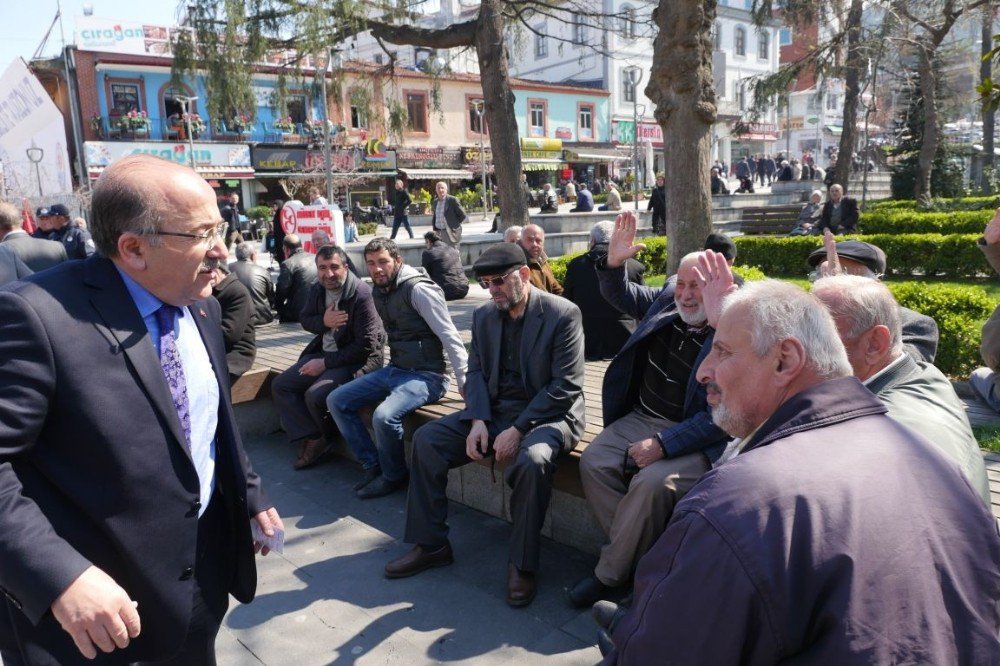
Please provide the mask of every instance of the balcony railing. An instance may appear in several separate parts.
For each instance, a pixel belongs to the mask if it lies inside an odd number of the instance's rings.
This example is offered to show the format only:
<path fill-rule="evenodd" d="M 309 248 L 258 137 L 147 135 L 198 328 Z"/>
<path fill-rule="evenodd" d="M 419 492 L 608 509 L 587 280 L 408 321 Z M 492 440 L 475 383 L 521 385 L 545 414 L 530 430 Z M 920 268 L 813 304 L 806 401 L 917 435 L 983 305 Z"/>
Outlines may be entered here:
<path fill-rule="evenodd" d="M 185 141 L 189 139 L 187 125 L 172 118 L 147 117 L 140 121 L 126 121 L 126 116 L 98 116 L 91 120 L 88 138 L 95 140 L 118 141 Z M 256 121 L 243 125 L 228 124 L 223 121 L 205 123 L 204 129 L 193 131 L 190 139 L 198 141 L 233 142 L 265 142 L 307 144 L 317 141 L 304 123 L 296 123 L 294 131 L 290 132 L 277 129 L 270 122 Z"/>

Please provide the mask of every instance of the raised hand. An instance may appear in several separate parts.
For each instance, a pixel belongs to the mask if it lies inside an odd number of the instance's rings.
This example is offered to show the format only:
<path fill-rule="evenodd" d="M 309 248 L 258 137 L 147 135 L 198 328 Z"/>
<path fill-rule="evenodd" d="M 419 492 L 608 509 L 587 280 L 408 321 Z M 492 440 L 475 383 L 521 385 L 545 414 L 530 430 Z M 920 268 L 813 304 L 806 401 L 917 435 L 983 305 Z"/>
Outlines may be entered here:
<path fill-rule="evenodd" d="M 632 211 L 625 211 L 618 215 L 615 221 L 615 227 L 610 240 L 606 264 L 608 268 L 617 268 L 623 266 L 629 258 L 632 258 L 647 247 L 643 244 L 634 244 L 637 226 L 636 217 Z"/>
<path fill-rule="evenodd" d="M 823 277 L 829 277 L 842 274 L 843 272 L 836 249 L 836 242 L 833 234 L 828 227 L 824 232 L 824 237 L 823 242 L 827 257 L 826 261 L 819 266 L 819 274 Z"/>
<path fill-rule="evenodd" d="M 721 305 L 725 296 L 736 289 L 732 272 L 723 254 L 711 250 L 707 250 L 699 256 L 699 265 L 694 267 L 695 278 L 699 286 L 707 321 L 710 326 L 716 329 L 721 313 Z"/>

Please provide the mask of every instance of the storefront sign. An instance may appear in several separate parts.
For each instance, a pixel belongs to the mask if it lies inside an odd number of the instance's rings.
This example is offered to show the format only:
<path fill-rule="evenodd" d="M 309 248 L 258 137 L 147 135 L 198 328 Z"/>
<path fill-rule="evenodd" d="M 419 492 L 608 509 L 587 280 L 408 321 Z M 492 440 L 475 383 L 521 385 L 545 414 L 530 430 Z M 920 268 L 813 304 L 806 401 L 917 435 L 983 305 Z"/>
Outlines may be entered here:
<path fill-rule="evenodd" d="M 662 129 L 659 124 L 640 122 L 639 127 L 638 140 L 643 142 L 648 141 L 654 146 L 662 146 L 663 142 Z M 634 130 L 635 124 L 631 121 L 615 121 L 613 132 L 613 139 L 619 143 L 631 143 L 636 139 Z"/>
<path fill-rule="evenodd" d="M 538 138 L 522 137 L 520 142 L 522 150 L 537 151 L 558 151 L 562 150 L 562 139 Z"/>
<path fill-rule="evenodd" d="M 441 169 L 441 168 L 454 169 L 461 168 L 462 162 L 462 151 L 458 149 L 447 149 L 439 147 L 415 147 L 411 148 L 399 148 L 396 152 L 398 168 Z"/>
<path fill-rule="evenodd" d="M 257 147 L 252 148 L 252 161 L 254 168 L 262 172 L 321 171 L 326 168 L 323 151 L 302 148 Z M 395 151 L 368 152 L 364 147 L 351 149 L 339 149 L 331 151 L 331 166 L 334 171 L 340 172 L 361 171 L 395 171 L 397 159 Z M 382 148 L 370 145 L 369 150 Z"/>
<path fill-rule="evenodd" d="M 151 25 L 135 22 L 104 19 L 91 16 L 76 17 L 76 43 L 79 50 L 137 54 L 169 55 L 171 51 L 171 29 L 164 26 Z"/>
<path fill-rule="evenodd" d="M 571 140 L 573 137 L 573 133 L 571 128 L 565 127 L 557 127 L 554 133 L 556 138 L 564 140 Z"/>
<path fill-rule="evenodd" d="M 343 246 L 345 242 L 343 215 L 341 211 L 330 206 L 307 206 L 296 200 L 292 200 L 285 204 L 281 211 L 281 225 L 286 234 L 298 234 L 303 240 L 303 246 L 306 252 L 314 253 L 316 249 L 311 242 L 311 234 L 318 229 L 325 230 L 333 239 L 337 245 Z"/>

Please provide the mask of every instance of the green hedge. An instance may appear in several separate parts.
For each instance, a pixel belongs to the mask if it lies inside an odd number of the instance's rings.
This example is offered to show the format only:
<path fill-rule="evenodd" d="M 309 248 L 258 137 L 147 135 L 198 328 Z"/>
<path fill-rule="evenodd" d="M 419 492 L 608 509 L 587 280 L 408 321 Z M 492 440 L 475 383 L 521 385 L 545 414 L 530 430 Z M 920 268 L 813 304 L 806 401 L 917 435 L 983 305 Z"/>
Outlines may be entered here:
<path fill-rule="evenodd" d="M 855 238 L 877 245 L 887 253 L 889 274 L 896 276 L 933 276 L 951 278 L 975 278 L 991 272 L 983 254 L 976 244 L 979 234 L 868 234 L 856 236 L 844 236 L 839 239 Z M 741 265 L 757 266 L 769 276 L 805 277 L 809 271 L 806 260 L 811 251 L 822 246 L 821 238 L 813 236 L 790 237 L 742 236 L 733 239 L 738 249 L 738 260 Z"/>
<path fill-rule="evenodd" d="M 992 210 L 1000 206 L 1000 197 L 994 196 L 982 196 L 980 197 L 968 197 L 953 199 L 936 198 L 932 200 L 930 210 L 943 212 L 952 211 L 963 211 Z M 920 209 L 917 200 L 886 200 L 873 203 L 867 207 L 867 211 L 906 210 L 916 211 Z"/>
<path fill-rule="evenodd" d="M 863 214 L 860 219 L 860 227 L 865 234 L 933 233 L 948 234 L 981 234 L 992 216 L 992 210 L 941 212 L 922 212 L 906 209 L 894 210 L 890 209 L 871 212 Z"/>
<path fill-rule="evenodd" d="M 637 239 L 647 247 L 637 255 L 636 259 L 647 267 L 646 275 L 662 275 L 665 269 L 667 254 L 666 250 L 667 244 L 665 237 L 649 237 Z M 560 257 L 549 259 L 549 265 L 555 277 L 561 284 L 564 280 L 568 263 L 573 259 L 585 253 L 579 252 L 572 254 L 564 255 Z"/>

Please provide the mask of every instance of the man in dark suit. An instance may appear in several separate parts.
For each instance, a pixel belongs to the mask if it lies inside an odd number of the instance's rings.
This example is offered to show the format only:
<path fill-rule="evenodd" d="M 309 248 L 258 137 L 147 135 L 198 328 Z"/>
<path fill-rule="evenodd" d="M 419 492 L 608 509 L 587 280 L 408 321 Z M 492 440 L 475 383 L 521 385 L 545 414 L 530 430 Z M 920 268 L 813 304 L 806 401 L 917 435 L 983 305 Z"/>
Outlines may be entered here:
<path fill-rule="evenodd" d="M 829 190 L 829 198 L 824 204 L 817 233 L 822 233 L 824 229 L 830 229 L 834 234 L 856 233 L 859 219 L 858 205 L 856 199 L 844 196 L 844 188 L 839 184 L 833 184 Z"/>
<path fill-rule="evenodd" d="M 469 293 L 469 283 L 458 250 L 443 243 L 439 234 L 433 231 L 428 231 L 424 236 L 426 247 L 422 254 L 421 264 L 431 279 L 441 287 L 447 301 L 462 299 Z"/>
<path fill-rule="evenodd" d="M 440 180 L 435 187 L 436 197 L 431 205 L 432 213 L 431 223 L 432 229 L 438 233 L 444 243 L 453 247 L 457 248 L 461 240 L 462 234 L 462 226 L 467 220 L 467 215 L 456 198 L 448 193 L 448 184 Z"/>
<path fill-rule="evenodd" d="M 299 237 L 295 234 L 287 234 L 283 242 L 283 248 L 286 259 L 281 263 L 276 289 L 276 306 L 280 322 L 298 322 L 300 313 L 305 305 L 309 290 L 317 279 L 315 255 L 304 251 Z"/>
<path fill-rule="evenodd" d="M 205 181 L 189 168 L 147 155 L 131 155 L 114 162 L 100 177 L 92 195 L 93 229 L 102 256 L 67 263 L 0 290 L 0 462 L 0 582 L 5 608 L 0 617 L 0 654 L 6 664 L 81 664 L 99 655 L 98 663 L 215 664 L 214 641 L 231 594 L 244 603 L 254 599 L 256 580 L 252 521 L 269 537 L 283 526 L 244 453 L 230 402 L 218 303 L 210 297 L 216 266 L 226 258 L 213 192 Z"/>
<path fill-rule="evenodd" d="M 0 286 L 26 277 L 32 274 L 31 270 L 8 246 L 0 245 Z"/>
<path fill-rule="evenodd" d="M 235 274 L 229 272 L 228 268 L 220 264 L 216 281 L 212 289 L 213 296 L 218 300 L 221 310 L 221 322 L 228 369 L 231 383 L 235 381 L 252 367 L 256 354 L 256 345 L 254 325 L 255 316 L 253 302 L 247 289 L 241 283 Z"/>
<path fill-rule="evenodd" d="M 16 255 L 34 272 L 39 272 L 52 267 L 66 260 L 67 256 L 65 248 L 61 243 L 33 237 L 23 230 L 21 214 L 14 205 L 4 202 L 0 202 L 0 241 Z"/>
<path fill-rule="evenodd" d="M 511 461 L 504 474 L 511 489 L 510 507 L 513 525 L 509 557 L 507 602 L 514 607 L 528 605 L 536 595 L 540 545 L 540 533 L 551 494 L 551 484 L 558 456 L 574 448 L 583 432 L 585 423 L 583 390 L 584 372 L 582 324 L 580 310 L 569 301 L 532 287 L 523 252 L 513 244 L 501 243 L 486 250 L 476 261 L 474 271 L 493 301 L 475 309 L 465 395 L 466 409 L 421 427 L 414 436 L 405 541 L 416 544 L 409 553 L 386 564 L 387 578 L 407 577 L 431 567 L 451 564 L 453 557 L 448 539 L 446 486 L 448 470 L 492 454 L 498 462 Z"/>
<path fill-rule="evenodd" d="M 236 250 L 237 261 L 230 265 L 230 270 L 244 286 L 250 294 L 254 307 L 255 316 L 254 325 L 258 326 L 272 322 L 275 316 L 272 308 L 275 300 L 275 287 L 269 272 L 264 267 L 257 265 L 257 252 L 255 243 L 244 242 L 237 245 Z"/>

